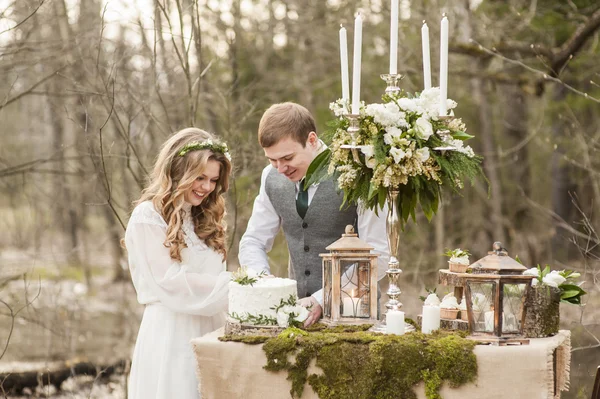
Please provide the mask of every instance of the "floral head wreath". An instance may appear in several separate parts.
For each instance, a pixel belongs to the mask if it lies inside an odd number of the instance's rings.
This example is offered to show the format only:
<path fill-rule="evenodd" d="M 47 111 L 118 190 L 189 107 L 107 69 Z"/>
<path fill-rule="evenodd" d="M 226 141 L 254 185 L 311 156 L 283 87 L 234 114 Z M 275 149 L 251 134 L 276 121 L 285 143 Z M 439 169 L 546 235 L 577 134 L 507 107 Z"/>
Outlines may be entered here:
<path fill-rule="evenodd" d="M 218 152 L 223 154 L 231 162 L 231 156 L 228 147 L 226 143 L 214 142 L 210 139 L 201 142 L 197 141 L 194 141 L 187 144 L 181 149 L 178 155 L 181 157 L 185 156 L 188 152 L 197 150 L 208 149 L 214 152 Z"/>

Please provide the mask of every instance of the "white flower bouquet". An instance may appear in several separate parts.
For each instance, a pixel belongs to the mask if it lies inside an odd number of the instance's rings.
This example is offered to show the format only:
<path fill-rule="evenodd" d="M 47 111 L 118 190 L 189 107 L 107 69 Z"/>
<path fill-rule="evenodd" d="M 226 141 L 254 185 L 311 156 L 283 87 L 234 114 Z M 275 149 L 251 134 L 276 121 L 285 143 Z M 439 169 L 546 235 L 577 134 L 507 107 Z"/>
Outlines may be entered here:
<path fill-rule="evenodd" d="M 530 275 L 535 277 L 532 281 L 532 286 L 546 286 L 560 289 L 560 298 L 562 302 L 581 305 L 581 297 L 587 293 L 580 287 L 584 282 L 577 283 L 575 280 L 581 276 L 581 274 L 568 270 L 557 271 L 555 270 L 551 270 L 549 265 L 546 265 L 543 270 L 539 264 L 537 267 L 528 269 L 522 273 L 525 275 Z"/>
<path fill-rule="evenodd" d="M 329 148 L 317 156 L 307 171 L 308 184 L 312 184 L 332 175 L 337 179 L 338 187 L 344 191 L 344 203 L 356 203 L 360 200 L 370 209 L 380 210 L 385 203 L 389 190 L 398 190 L 398 211 L 404 225 L 411 216 L 415 221 L 415 209 L 418 203 L 429 221 L 437 210 L 441 194 L 441 186 L 447 186 L 456 192 L 462 188 L 465 178 L 473 182 L 476 177 L 483 176 L 481 165 L 482 157 L 475 155 L 473 149 L 463 142 L 473 137 L 465 133 L 466 127 L 460 118 L 438 118 L 439 88 L 430 88 L 411 98 L 403 92 L 392 95 L 383 95 L 383 103 L 363 105 L 358 116 L 359 129 L 354 144 L 348 131 L 349 121 L 344 116 L 349 105 L 340 99 L 329 106 L 337 117 L 331 124 L 333 131 Z M 358 163 L 349 149 L 342 147 L 349 144 L 360 146 Z M 449 110 L 455 108 L 457 103 L 449 99 L 447 105 Z"/>

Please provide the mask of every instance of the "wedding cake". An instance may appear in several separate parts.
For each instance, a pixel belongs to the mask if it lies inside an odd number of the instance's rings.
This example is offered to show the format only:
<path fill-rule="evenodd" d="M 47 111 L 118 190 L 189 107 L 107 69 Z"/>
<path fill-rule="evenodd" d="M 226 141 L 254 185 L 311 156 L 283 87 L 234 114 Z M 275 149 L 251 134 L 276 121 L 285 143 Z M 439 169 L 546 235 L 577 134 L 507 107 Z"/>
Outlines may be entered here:
<path fill-rule="evenodd" d="M 278 325 L 282 327 L 287 327 L 291 320 L 303 321 L 308 316 L 308 312 L 304 307 L 297 305 L 297 282 L 291 279 L 283 278 L 265 277 L 250 269 L 241 268 L 233 276 L 232 280 L 229 284 L 229 318 L 244 324 L 259 325 Z"/>

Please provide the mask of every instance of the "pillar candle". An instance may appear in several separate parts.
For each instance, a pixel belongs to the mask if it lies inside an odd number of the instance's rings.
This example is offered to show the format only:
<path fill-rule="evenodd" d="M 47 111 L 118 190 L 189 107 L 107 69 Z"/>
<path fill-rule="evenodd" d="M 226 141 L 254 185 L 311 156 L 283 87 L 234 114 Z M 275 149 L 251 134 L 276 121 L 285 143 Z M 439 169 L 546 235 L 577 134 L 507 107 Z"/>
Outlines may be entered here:
<path fill-rule="evenodd" d="M 441 21 L 440 46 L 440 94 L 439 113 L 441 117 L 447 115 L 447 107 L 446 103 L 447 95 L 448 73 L 448 20 L 446 16 L 444 16 Z"/>
<path fill-rule="evenodd" d="M 361 63 L 362 34 L 362 18 L 360 14 L 358 14 L 355 20 L 354 41 L 353 66 L 353 75 L 352 98 L 352 114 L 359 114 L 360 106 L 360 85 Z"/>
<path fill-rule="evenodd" d="M 390 334 L 403 335 L 405 331 L 405 315 L 403 311 L 388 310 L 386 314 L 386 333 Z"/>
<path fill-rule="evenodd" d="M 486 332 L 493 332 L 494 330 L 494 311 L 486 311 L 484 315 L 484 319 L 485 329 Z"/>
<path fill-rule="evenodd" d="M 429 34 L 429 30 L 427 25 L 424 21 L 422 28 L 422 47 L 423 63 L 424 85 L 424 89 L 431 89 L 431 76 L 430 55 Z"/>
<path fill-rule="evenodd" d="M 348 297 L 344 297 L 343 300 L 343 307 L 342 316 L 353 317 L 355 317 L 354 308 L 355 310 L 354 304 L 354 300 L 357 298 Z"/>
<path fill-rule="evenodd" d="M 342 91 L 342 100 L 349 101 L 350 97 L 349 84 L 348 61 L 347 38 L 347 34 L 346 29 L 342 26 L 339 31 L 340 43 L 340 55 L 341 69 Z"/>
<path fill-rule="evenodd" d="M 391 0 L 391 13 L 390 36 L 390 57 L 389 74 L 397 74 L 397 60 L 398 38 L 398 14 L 399 0 Z"/>
<path fill-rule="evenodd" d="M 422 332 L 427 334 L 431 332 L 440 328 L 440 306 L 425 305 L 423 306 L 422 319 Z"/>

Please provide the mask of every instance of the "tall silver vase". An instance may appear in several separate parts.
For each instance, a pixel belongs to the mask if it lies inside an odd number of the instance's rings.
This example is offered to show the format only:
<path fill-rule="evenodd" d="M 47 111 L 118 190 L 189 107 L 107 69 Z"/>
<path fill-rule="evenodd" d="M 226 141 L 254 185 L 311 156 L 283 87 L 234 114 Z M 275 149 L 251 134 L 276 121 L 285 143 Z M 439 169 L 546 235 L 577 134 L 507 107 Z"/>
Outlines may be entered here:
<path fill-rule="evenodd" d="M 397 202 L 399 190 L 389 190 L 387 198 L 388 212 L 386 220 L 386 225 L 388 244 L 390 256 L 386 273 L 389 284 L 387 292 L 389 299 L 385 306 L 387 311 L 394 310 L 401 310 L 402 304 L 399 300 L 401 291 L 398 285 L 398 280 L 402 271 L 399 267 L 398 255 L 398 251 L 401 228 L 401 222 Z M 381 332 L 386 332 L 387 328 L 386 323 L 386 313 L 381 316 L 381 323 L 371 329 L 374 331 Z M 405 323 L 405 332 L 414 331 L 414 327 Z"/>
<path fill-rule="evenodd" d="M 398 283 L 399 276 L 403 271 L 399 268 L 398 251 L 401 226 L 400 216 L 398 213 L 397 198 L 400 191 L 391 189 L 388 193 L 387 199 L 388 207 L 388 212 L 386 222 L 387 237 L 390 256 L 386 273 L 389 281 L 389 285 L 387 293 L 389 300 L 385 305 L 388 310 L 401 310 L 402 304 L 398 299 L 401 293 Z"/>

